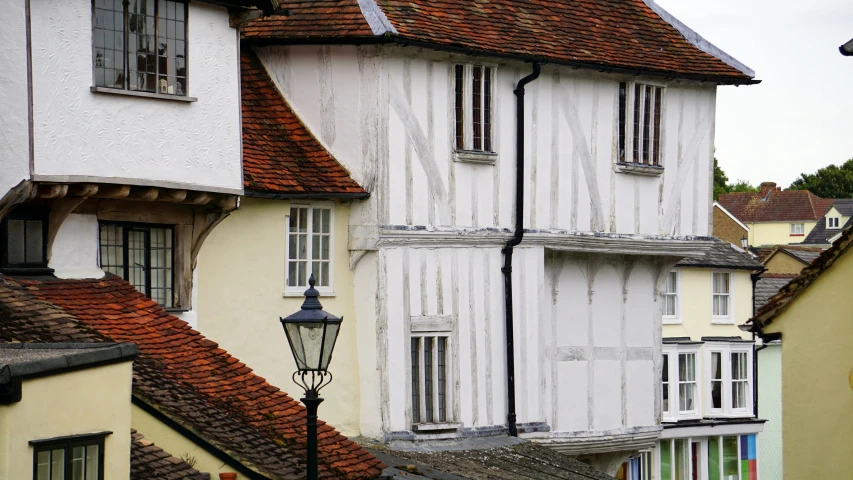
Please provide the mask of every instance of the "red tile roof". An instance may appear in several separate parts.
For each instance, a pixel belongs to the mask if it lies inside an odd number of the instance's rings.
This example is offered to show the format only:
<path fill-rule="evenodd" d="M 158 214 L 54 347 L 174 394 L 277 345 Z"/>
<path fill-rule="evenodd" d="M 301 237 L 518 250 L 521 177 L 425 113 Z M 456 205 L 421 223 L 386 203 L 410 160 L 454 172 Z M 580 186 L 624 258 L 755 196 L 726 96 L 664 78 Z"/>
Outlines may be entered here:
<path fill-rule="evenodd" d="M 149 480 L 153 479 L 164 480 L 210 480 L 210 473 L 202 473 L 195 469 L 184 460 L 173 456 L 146 439 L 137 431 L 131 430 L 131 463 L 130 480 Z"/>
<path fill-rule="evenodd" d="M 342 43 L 362 43 L 371 42 L 428 45 L 529 59 L 534 57 L 548 62 L 595 68 L 607 72 L 607 67 L 689 78 L 697 78 L 726 83 L 750 83 L 753 73 L 748 74 L 697 47 L 642 0 L 485 0 L 471 1 L 449 0 L 375 0 L 378 8 L 370 9 L 371 1 L 345 0 L 283 0 L 281 7 L 290 10 L 290 16 L 273 16 L 248 23 L 243 30 L 244 39 L 261 42 L 308 43 L 321 40 Z M 368 8 L 366 16 L 358 6 L 363 3 Z"/>
<path fill-rule="evenodd" d="M 305 436 L 305 408 L 292 398 L 253 373 L 251 369 L 136 290 L 132 285 L 112 274 L 100 280 L 14 279 L 0 277 L 0 341 L 71 341 L 75 342 L 128 341 L 137 343 L 140 353 L 134 363 L 133 399 L 198 436 L 243 467 L 276 479 L 304 478 Z M 325 478 L 357 479 L 377 477 L 383 467 L 379 459 L 322 422 L 318 428 L 321 475 Z"/>
<path fill-rule="evenodd" d="M 257 56 L 247 47 L 241 55 L 242 91 L 243 158 L 244 186 L 248 194 L 261 193 L 284 195 L 340 196 L 367 197 L 367 192 L 350 177 L 349 173 L 320 143 L 303 124 L 284 99 Z"/>
<path fill-rule="evenodd" d="M 780 221 L 815 221 L 821 219 L 826 212 L 831 208 L 834 200 L 821 198 L 806 190 L 783 190 L 769 192 L 768 196 L 764 197 L 758 192 L 739 192 L 720 195 L 718 202 L 740 221 L 746 223 Z"/>

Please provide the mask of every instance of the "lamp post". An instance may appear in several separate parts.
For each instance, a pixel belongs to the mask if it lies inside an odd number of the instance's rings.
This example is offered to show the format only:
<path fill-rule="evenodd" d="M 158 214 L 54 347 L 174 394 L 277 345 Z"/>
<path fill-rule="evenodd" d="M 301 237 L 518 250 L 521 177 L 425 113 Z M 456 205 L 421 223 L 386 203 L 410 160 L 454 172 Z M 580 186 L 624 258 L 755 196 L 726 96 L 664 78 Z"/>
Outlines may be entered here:
<path fill-rule="evenodd" d="M 742 248 L 745 250 L 748 248 L 748 240 L 746 236 L 742 236 L 741 243 Z"/>
<path fill-rule="evenodd" d="M 292 377 L 294 382 L 303 388 L 305 392 L 304 398 L 300 399 L 306 407 L 307 413 L 307 480 L 318 480 L 317 429 L 317 409 L 323 398 L 319 397 L 319 391 L 331 382 L 333 376 L 327 370 L 343 318 L 339 318 L 322 310 L 322 306 L 318 298 L 320 293 L 314 288 L 315 282 L 313 274 L 309 278 L 309 287 L 304 294 L 305 298 L 300 311 L 280 319 L 289 343 L 297 368 Z"/>

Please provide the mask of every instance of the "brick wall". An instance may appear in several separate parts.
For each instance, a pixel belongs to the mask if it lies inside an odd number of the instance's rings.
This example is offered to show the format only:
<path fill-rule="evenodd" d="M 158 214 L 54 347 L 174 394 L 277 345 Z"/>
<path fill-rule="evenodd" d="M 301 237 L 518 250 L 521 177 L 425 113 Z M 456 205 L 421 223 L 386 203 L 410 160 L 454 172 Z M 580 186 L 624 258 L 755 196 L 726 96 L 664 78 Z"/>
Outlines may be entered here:
<path fill-rule="evenodd" d="M 713 236 L 729 242 L 737 246 L 741 246 L 741 238 L 747 235 L 747 231 L 725 213 L 719 208 L 715 206 L 713 213 Z"/>

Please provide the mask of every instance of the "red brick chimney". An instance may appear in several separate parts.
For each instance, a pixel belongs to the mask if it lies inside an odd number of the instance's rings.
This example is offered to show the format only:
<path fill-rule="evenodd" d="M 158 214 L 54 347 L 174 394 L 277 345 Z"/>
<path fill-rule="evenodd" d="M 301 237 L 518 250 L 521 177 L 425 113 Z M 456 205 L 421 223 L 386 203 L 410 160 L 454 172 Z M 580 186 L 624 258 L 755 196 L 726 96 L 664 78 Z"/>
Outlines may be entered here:
<path fill-rule="evenodd" d="M 781 191 L 781 188 L 776 186 L 776 182 L 762 182 L 760 185 L 760 196 L 762 199 L 766 199 L 770 192 L 777 191 Z"/>

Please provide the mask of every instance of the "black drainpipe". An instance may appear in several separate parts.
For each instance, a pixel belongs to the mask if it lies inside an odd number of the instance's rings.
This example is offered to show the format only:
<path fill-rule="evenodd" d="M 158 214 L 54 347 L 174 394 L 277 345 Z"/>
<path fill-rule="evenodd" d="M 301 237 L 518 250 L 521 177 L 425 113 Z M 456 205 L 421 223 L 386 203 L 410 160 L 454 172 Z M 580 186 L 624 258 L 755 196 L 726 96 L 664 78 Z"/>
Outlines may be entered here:
<path fill-rule="evenodd" d="M 501 270 L 504 276 L 505 292 L 506 345 L 507 351 L 508 424 L 509 436 L 518 437 L 516 421 L 515 399 L 513 319 L 512 272 L 512 256 L 514 247 L 520 244 L 523 238 L 523 216 L 524 206 L 523 202 L 524 182 L 524 102 L 525 86 L 538 78 L 541 72 L 541 64 L 537 61 L 533 61 L 533 72 L 520 80 L 514 92 L 516 96 L 517 110 L 516 127 L 517 131 L 516 146 L 516 194 L 515 205 L 516 209 L 515 232 L 513 237 L 502 250 L 504 257 L 504 265 Z"/>

